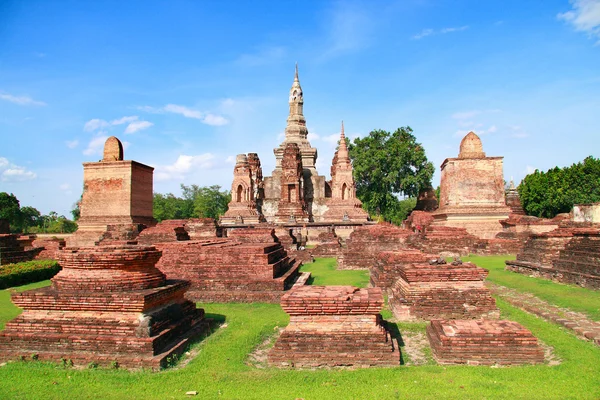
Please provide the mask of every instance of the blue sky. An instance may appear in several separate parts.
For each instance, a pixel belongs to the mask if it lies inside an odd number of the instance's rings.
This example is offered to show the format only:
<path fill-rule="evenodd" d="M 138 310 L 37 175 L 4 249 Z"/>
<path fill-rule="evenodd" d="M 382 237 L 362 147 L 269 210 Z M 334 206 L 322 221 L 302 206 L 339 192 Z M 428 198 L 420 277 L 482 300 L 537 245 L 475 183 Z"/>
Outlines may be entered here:
<path fill-rule="evenodd" d="M 342 119 L 349 137 L 363 136 L 373 129 L 393 130 L 408 124 L 436 167 L 433 185 L 439 184 L 439 167 L 444 158 L 457 156 L 460 140 L 470 129 L 480 134 L 487 155 L 504 157 L 504 178 L 519 181 L 530 171 L 569 165 L 591 155 L 600 157 L 600 0 L 505 0 L 301 1 L 98 1 L 0 1 L 0 191 L 14 192 L 22 204 L 67 215 L 82 190 L 82 162 L 100 160 L 103 141 L 112 134 L 124 141 L 126 157 L 155 167 L 154 191 L 180 194 L 179 184 L 220 185 L 229 190 L 236 153 L 258 152 L 266 175 L 270 175 L 275 163 L 272 149 L 279 144 L 286 124 L 288 92 L 293 81 L 294 63 L 298 61 L 305 102 L 304 109 L 312 145 L 319 150 L 318 171 L 327 176 Z"/>

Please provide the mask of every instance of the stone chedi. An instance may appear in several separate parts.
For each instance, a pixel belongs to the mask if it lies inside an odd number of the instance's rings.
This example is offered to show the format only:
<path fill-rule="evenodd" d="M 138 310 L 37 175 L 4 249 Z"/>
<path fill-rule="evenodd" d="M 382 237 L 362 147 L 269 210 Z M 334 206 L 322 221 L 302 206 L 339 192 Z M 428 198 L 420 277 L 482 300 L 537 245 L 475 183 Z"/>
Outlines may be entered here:
<path fill-rule="evenodd" d="M 103 159 L 98 162 L 89 162 L 83 163 L 84 171 L 84 185 L 82 199 L 80 205 L 81 216 L 78 222 L 78 231 L 67 241 L 69 246 L 89 246 L 106 239 L 132 239 L 145 227 L 154 225 L 155 221 L 153 217 L 153 168 L 135 161 L 123 160 L 123 147 L 119 139 L 113 136 L 106 140 Z"/>
<path fill-rule="evenodd" d="M 206 329 L 202 310 L 183 297 L 190 285 L 188 281 L 168 280 L 155 266 L 162 253 L 151 246 L 122 244 L 113 246 L 101 246 L 64 249 L 58 253 L 62 270 L 52 280 L 52 286 L 44 288 L 12 294 L 12 302 L 25 310 L 20 316 L 6 324 L 5 330 L 0 333 L 0 354 L 3 359 L 35 355 L 41 359 L 54 360 L 72 360 L 77 366 L 93 362 L 108 366 L 115 362 L 124 367 L 145 367 L 158 368 L 165 365 L 167 359 L 170 355 L 184 351 L 190 339 Z"/>
<path fill-rule="evenodd" d="M 442 259 L 422 263 L 404 264 L 399 267 L 399 277 L 392 286 L 391 290 L 390 307 L 398 320 L 407 320 L 422 319 L 426 320 L 443 318 L 460 319 L 485 318 L 499 318 L 499 312 L 489 290 L 484 284 L 488 271 L 471 263 L 463 263 L 459 261 L 448 264 Z"/>
<path fill-rule="evenodd" d="M 336 152 L 332 161 L 330 186 L 331 190 L 331 197 L 326 199 L 326 203 L 327 208 L 324 212 L 320 220 L 325 222 L 348 221 L 358 221 L 363 222 L 368 220 L 368 213 L 362 209 L 362 203 L 356 196 L 355 182 L 353 176 L 353 170 L 347 147 L 343 122 L 342 122 L 339 148 Z"/>
<path fill-rule="evenodd" d="M 400 364 L 400 351 L 396 339 L 391 336 L 379 314 L 384 304 L 383 294 L 380 288 L 359 289 L 351 286 L 304 286 L 293 290 L 282 297 L 281 304 L 284 311 L 290 315 L 290 322 L 276 342 L 268 355 L 268 360 L 272 365 L 298 367 L 341 366 L 396 366 Z"/>
<path fill-rule="evenodd" d="M 441 364 L 501 365 L 532 364 L 544 362 L 544 352 L 531 332 L 516 322 L 504 320 L 480 320 L 432 320 L 427 328 L 427 334 L 434 358 Z"/>
<path fill-rule="evenodd" d="M 470 233 L 480 238 L 492 239 L 503 229 L 499 221 L 508 218 L 511 209 L 506 206 L 503 175 L 503 157 L 487 157 L 483 151 L 481 140 L 475 133 L 470 132 L 461 140 L 459 158 L 447 158 L 441 166 L 440 200 L 438 210 L 434 212 L 434 225 L 464 228 Z"/>
<path fill-rule="evenodd" d="M 519 215 L 526 215 L 522 207 L 519 194 L 515 186 L 512 177 L 508 188 L 505 193 L 506 201 L 506 205 L 511 208 L 511 213 Z"/>
<path fill-rule="evenodd" d="M 248 156 L 244 154 L 237 155 L 234 170 L 234 178 L 232 183 L 231 198 L 227 211 L 219 221 L 223 224 L 255 224 L 263 221 L 259 205 L 262 189 L 262 170 L 260 165 L 260 161 L 256 153 L 250 153 Z"/>
<path fill-rule="evenodd" d="M 310 218 L 304 196 L 305 196 L 302 160 L 299 146 L 295 143 L 288 143 L 284 151 L 281 163 L 280 186 L 280 194 L 278 208 L 275 217 L 274 222 L 279 223 L 291 222 L 293 223 L 300 222 L 304 223 L 309 221 Z"/>

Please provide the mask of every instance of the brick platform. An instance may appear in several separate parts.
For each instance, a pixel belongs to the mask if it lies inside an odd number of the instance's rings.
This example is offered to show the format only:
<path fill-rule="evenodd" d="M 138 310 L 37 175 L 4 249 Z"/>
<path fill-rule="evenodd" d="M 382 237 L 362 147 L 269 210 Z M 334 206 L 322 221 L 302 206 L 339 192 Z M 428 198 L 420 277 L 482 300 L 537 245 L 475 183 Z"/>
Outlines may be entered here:
<path fill-rule="evenodd" d="M 441 364 L 501 365 L 532 364 L 544 362 L 544 353 L 537 340 L 527 329 L 515 322 L 503 320 L 434 320 L 427 326 L 427 334 L 434 358 Z"/>
<path fill-rule="evenodd" d="M 593 227 L 575 227 L 567 225 L 550 232 L 534 235 L 528 239 L 522 251 L 517 256 L 516 260 L 506 261 L 506 269 L 511 271 L 533 276 L 546 278 L 565 283 L 571 283 L 593 289 L 600 289 L 600 229 Z"/>
<path fill-rule="evenodd" d="M 185 227 L 187 220 L 177 219 L 175 220 L 166 220 L 159 223 L 156 226 L 145 229 L 141 232 L 137 238 L 138 243 L 150 245 L 161 242 L 168 242 L 190 240 L 190 237 L 188 233 L 185 229 Z"/>
<path fill-rule="evenodd" d="M 63 249 L 66 245 L 66 241 L 64 239 L 56 238 L 36 238 L 32 243 L 33 248 L 40 249 L 40 252 L 36 255 L 35 259 L 50 259 L 57 260 L 59 251 Z"/>
<path fill-rule="evenodd" d="M 3 265 L 33 260 L 42 249 L 33 249 L 25 250 L 23 243 L 19 240 L 19 236 L 15 234 L 0 234 L 0 265 Z"/>
<path fill-rule="evenodd" d="M 93 362 L 108 366 L 115 362 L 125 368 L 148 367 L 155 369 L 165 365 L 169 355 L 184 352 L 190 339 L 206 329 L 202 309 L 196 309 L 195 304 L 185 299 L 184 294 L 191 284 L 185 281 L 169 280 L 154 266 L 162 254 L 153 247 L 124 244 L 117 246 L 104 246 L 81 248 L 66 248 L 59 253 L 59 261 L 63 270 L 53 278 L 51 287 L 12 294 L 12 303 L 25 310 L 23 314 L 6 324 L 5 330 L 0 333 L 0 358 L 7 359 L 36 355 L 43 360 L 71 359 L 77 366 Z"/>
<path fill-rule="evenodd" d="M 266 302 L 279 303 L 282 294 L 292 286 L 298 274 L 298 270 L 301 264 L 290 258 L 280 243 L 275 243 L 271 237 L 271 243 L 259 243 L 243 242 L 232 239 L 216 239 L 204 241 L 186 241 L 154 244 L 164 254 L 156 266 L 169 278 L 190 280 L 192 285 L 186 296 L 194 301 L 207 302 Z"/>
<path fill-rule="evenodd" d="M 399 227 L 391 224 L 375 224 L 360 227 L 354 230 L 346 242 L 346 246 L 338 260 L 338 269 L 369 269 L 375 265 L 378 254 L 384 251 L 393 251 L 407 249 L 406 239 L 411 235 L 411 231 Z"/>
<path fill-rule="evenodd" d="M 392 295 L 389 300 L 390 307 L 396 317 L 401 320 L 452 318 L 461 318 L 465 319 L 478 318 L 498 318 L 499 314 L 494 299 L 484 284 L 488 271 L 471 263 L 464 263 L 459 265 L 422 263 L 405 265 L 400 270 L 400 276 L 392 287 Z"/>
<path fill-rule="evenodd" d="M 293 290 L 282 297 L 281 306 L 290 316 L 290 322 L 278 339 L 268 356 L 269 363 L 278 366 L 307 367 L 332 366 L 396 366 L 400 364 L 400 352 L 397 342 L 386 329 L 379 313 L 383 306 L 384 299 L 380 288 L 359 289 L 349 286 L 305 286 Z"/>
<path fill-rule="evenodd" d="M 418 250 L 407 249 L 395 252 L 383 252 L 378 255 L 375 264 L 370 270 L 370 285 L 382 288 L 384 291 L 390 289 L 395 281 L 401 276 L 403 267 L 410 264 L 417 263 L 424 263 L 430 260 L 439 258 L 436 255 L 424 253 Z"/>

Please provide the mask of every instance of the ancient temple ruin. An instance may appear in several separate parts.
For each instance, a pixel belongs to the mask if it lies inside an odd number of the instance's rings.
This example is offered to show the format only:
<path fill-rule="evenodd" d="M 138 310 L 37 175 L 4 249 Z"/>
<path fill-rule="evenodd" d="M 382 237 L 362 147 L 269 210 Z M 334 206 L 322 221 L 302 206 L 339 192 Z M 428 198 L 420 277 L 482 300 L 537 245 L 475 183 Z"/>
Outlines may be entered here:
<path fill-rule="evenodd" d="M 156 223 L 153 217 L 153 168 L 135 161 L 123 159 L 123 147 L 119 139 L 113 136 L 107 139 L 104 148 L 103 159 L 97 162 L 89 162 L 83 163 L 84 173 L 84 183 L 82 199 L 80 205 L 81 212 L 77 232 L 68 239 L 68 246 L 90 246 L 102 241 L 109 240 L 130 239 L 135 238 L 141 230 Z"/>
<path fill-rule="evenodd" d="M 362 204 L 356 197 L 355 184 L 352 174 L 352 166 L 348 153 L 343 125 L 340 140 L 340 146 L 334 157 L 331 170 L 331 182 L 316 171 L 317 150 L 308 142 L 308 132 L 303 112 L 304 100 L 296 66 L 294 81 L 289 96 L 289 113 L 283 142 L 274 150 L 276 165 L 271 175 L 263 178 L 257 153 L 241 154 L 237 156 L 231 193 L 232 197 L 228 212 L 220 219 L 223 225 L 255 224 L 264 221 L 279 224 L 300 224 L 308 222 L 323 223 L 362 223 L 368 221 L 368 214 L 362 208 Z"/>
<path fill-rule="evenodd" d="M 433 213 L 434 219 L 433 225 L 464 228 L 471 234 L 483 239 L 492 239 L 503 229 L 499 221 L 508 218 L 511 209 L 506 205 L 503 175 L 503 157 L 488 157 L 483 150 L 480 138 L 474 132 L 470 132 L 462 139 L 458 158 L 446 158 L 441 166 L 440 200 L 438 209 Z"/>

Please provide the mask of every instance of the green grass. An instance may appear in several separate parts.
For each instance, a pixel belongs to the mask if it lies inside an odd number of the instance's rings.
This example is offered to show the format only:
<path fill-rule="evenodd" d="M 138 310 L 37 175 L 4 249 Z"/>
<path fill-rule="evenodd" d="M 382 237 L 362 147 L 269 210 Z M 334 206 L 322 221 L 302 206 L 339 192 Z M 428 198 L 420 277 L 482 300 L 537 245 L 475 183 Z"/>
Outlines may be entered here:
<path fill-rule="evenodd" d="M 363 288 L 369 284 L 369 274 L 368 270 L 337 270 L 337 260 L 334 258 L 316 258 L 313 263 L 305 264 L 301 267 L 301 272 L 311 272 L 311 279 L 310 284 L 315 285 L 350 285 Z"/>
<path fill-rule="evenodd" d="M 521 291 L 530 293 L 550 303 L 558 306 L 585 313 L 592 319 L 596 321 L 600 321 L 600 291 L 596 291 L 572 285 L 563 284 L 544 279 L 531 277 L 505 270 L 504 260 L 514 259 L 514 256 L 470 256 L 462 259 L 466 261 L 471 261 L 479 266 L 490 270 L 488 280 L 494 283 Z"/>
<path fill-rule="evenodd" d="M 10 301 L 10 290 L 22 291 L 48 286 L 51 282 L 48 280 L 42 281 L 21 286 L 17 287 L 13 289 L 5 290 L 0 290 L 0 329 L 4 329 L 5 323 L 19 315 L 22 311 Z"/>
<path fill-rule="evenodd" d="M 514 308 L 502 300 L 497 300 L 503 317 L 519 322 L 524 325 L 546 344 L 552 346 L 556 355 L 563 360 L 559 366 L 540 365 L 503 368 L 425 365 L 421 366 L 348 370 L 299 370 L 259 369 L 245 364 L 246 356 L 278 328 L 287 324 L 288 318 L 278 305 L 262 304 L 208 304 L 203 306 L 211 316 L 225 320 L 225 326 L 196 346 L 200 353 L 184 367 L 153 373 L 146 371 L 133 372 L 104 369 L 88 370 L 66 369 L 56 364 L 39 362 L 12 362 L 0 368 L 0 398 L 20 398 L 127 399 L 134 398 L 157 399 L 186 398 L 185 391 L 198 391 L 198 399 L 400 399 L 421 399 L 596 399 L 600 398 L 600 349 L 591 343 L 580 340 L 562 328 Z M 314 266 L 315 279 L 332 280 L 331 262 L 318 261 Z M 338 278 L 335 283 L 352 284 L 357 281 L 366 284 L 364 276 L 360 279 L 353 275 L 345 275 L 344 279 Z M 400 331 L 423 331 L 425 324 L 404 324 L 399 324 Z M 7 307 L 8 297 L 0 291 L 0 311 Z M 318 273 L 320 267 L 330 278 L 320 278 Z M 0 322 L 7 322 L 2 315 Z M 357 271 L 336 271 L 342 273 Z"/>

